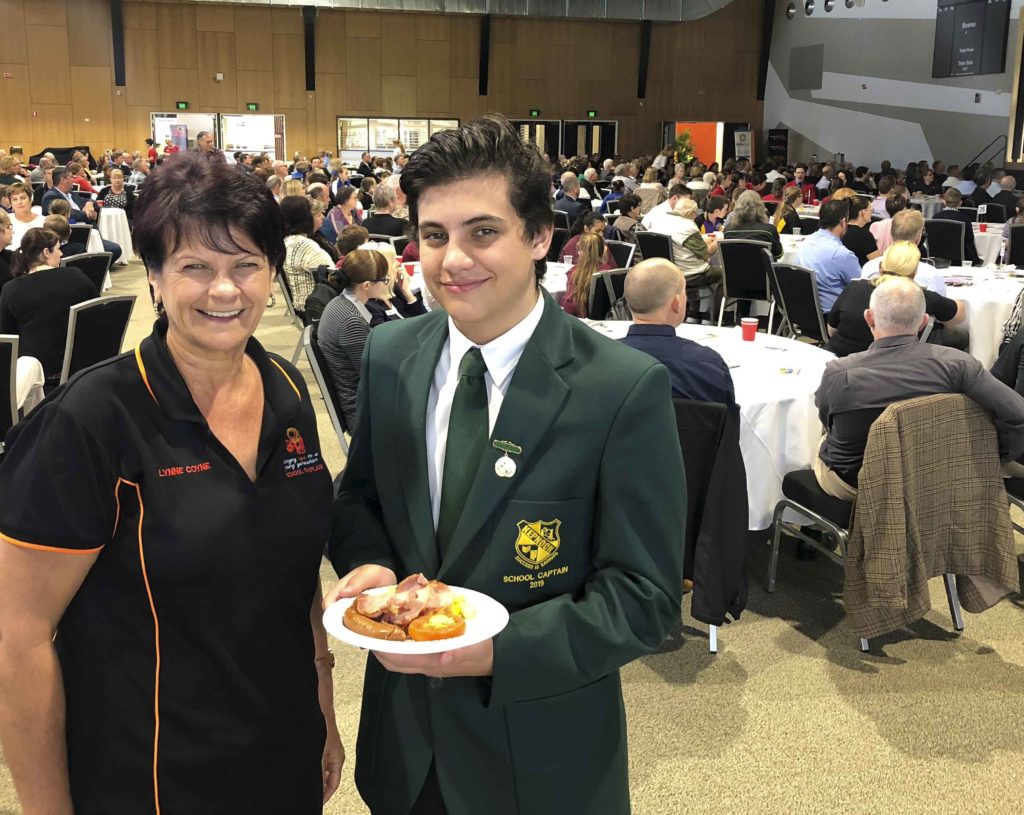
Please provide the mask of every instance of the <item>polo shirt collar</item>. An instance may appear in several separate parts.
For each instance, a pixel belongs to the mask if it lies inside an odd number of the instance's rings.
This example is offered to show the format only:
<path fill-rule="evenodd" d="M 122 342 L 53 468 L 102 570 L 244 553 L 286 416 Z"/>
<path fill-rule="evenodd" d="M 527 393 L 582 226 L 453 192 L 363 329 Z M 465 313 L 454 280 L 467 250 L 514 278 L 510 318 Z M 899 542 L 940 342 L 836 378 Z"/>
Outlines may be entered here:
<path fill-rule="evenodd" d="M 917 343 L 919 341 L 917 336 L 912 333 L 907 335 L 900 335 L 883 338 L 875 341 L 871 344 L 870 349 L 887 348 L 898 347 Z"/>
<path fill-rule="evenodd" d="M 639 335 L 646 336 L 676 336 L 676 332 L 674 328 L 667 324 L 634 324 L 629 325 L 628 335 L 633 336 Z"/>
<path fill-rule="evenodd" d="M 156 320 L 152 333 L 135 349 L 136 361 L 143 383 L 151 396 L 168 418 L 174 421 L 186 421 L 206 425 L 206 420 L 195 403 L 189 390 L 167 347 L 166 340 L 168 325 L 165 318 Z M 263 382 L 265 411 L 278 417 L 287 418 L 301 406 L 301 392 L 288 373 L 273 360 L 254 337 L 249 337 L 245 352 L 256 364 Z"/>

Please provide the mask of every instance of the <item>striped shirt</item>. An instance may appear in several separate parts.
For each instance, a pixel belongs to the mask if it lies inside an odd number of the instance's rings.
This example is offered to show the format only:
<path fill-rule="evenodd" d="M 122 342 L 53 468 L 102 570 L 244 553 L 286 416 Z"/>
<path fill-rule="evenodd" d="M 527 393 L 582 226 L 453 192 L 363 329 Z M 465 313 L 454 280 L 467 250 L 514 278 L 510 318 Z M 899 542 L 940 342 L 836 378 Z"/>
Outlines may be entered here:
<path fill-rule="evenodd" d="M 343 295 L 334 298 L 325 307 L 317 329 L 317 342 L 327 364 L 326 374 L 335 394 L 346 425 L 349 430 L 354 429 L 356 414 L 356 397 L 360 379 L 360 364 L 363 351 L 370 329 L 369 322 L 352 300 Z"/>
<path fill-rule="evenodd" d="M 312 271 L 322 265 L 333 267 L 334 263 L 328 254 L 311 239 L 303 235 L 290 235 L 285 238 L 286 255 L 283 268 L 290 287 L 294 308 L 299 311 L 304 311 L 306 299 L 316 285 Z"/>

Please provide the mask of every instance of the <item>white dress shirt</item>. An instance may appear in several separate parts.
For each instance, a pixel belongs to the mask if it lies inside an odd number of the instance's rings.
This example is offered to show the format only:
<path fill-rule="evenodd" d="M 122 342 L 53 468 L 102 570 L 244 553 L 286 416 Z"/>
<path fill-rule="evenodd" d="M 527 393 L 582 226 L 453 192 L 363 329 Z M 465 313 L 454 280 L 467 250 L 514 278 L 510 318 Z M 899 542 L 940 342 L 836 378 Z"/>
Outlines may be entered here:
<path fill-rule="evenodd" d="M 644 229 L 648 231 L 652 231 L 652 224 L 662 216 L 670 211 L 669 201 L 667 200 L 652 208 L 647 214 L 642 217 L 641 222 Z"/>
<path fill-rule="evenodd" d="M 485 379 L 488 396 L 488 435 L 492 432 L 516 367 L 527 344 L 541 320 L 544 308 L 544 298 L 538 294 L 537 303 L 527 316 L 503 335 L 482 346 L 477 346 L 458 330 L 451 318 L 448 319 L 449 335 L 436 366 L 427 404 L 427 420 L 425 437 L 428 463 L 428 480 L 434 525 L 436 530 L 439 514 L 448 429 L 453 400 L 459 380 L 459 370 L 463 355 L 473 347 L 479 347 L 487 368 Z"/>

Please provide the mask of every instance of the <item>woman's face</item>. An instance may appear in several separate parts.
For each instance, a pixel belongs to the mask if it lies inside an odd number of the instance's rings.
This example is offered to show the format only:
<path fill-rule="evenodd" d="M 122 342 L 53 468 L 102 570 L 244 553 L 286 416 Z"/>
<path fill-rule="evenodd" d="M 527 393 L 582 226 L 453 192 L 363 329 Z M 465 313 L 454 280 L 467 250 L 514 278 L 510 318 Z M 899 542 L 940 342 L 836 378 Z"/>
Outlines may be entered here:
<path fill-rule="evenodd" d="M 724 206 L 712 211 L 711 215 L 712 219 L 717 220 L 724 218 L 727 212 L 728 206 Z"/>
<path fill-rule="evenodd" d="M 168 342 L 202 356 L 211 357 L 241 354 L 260 321 L 271 291 L 271 270 L 267 259 L 243 233 L 232 231 L 232 239 L 242 249 L 229 254 L 210 249 L 197 241 L 183 245 L 167 258 L 160 273 L 150 271 L 149 276 L 158 300 L 162 302 L 169 322 Z"/>
<path fill-rule="evenodd" d="M 123 175 L 119 170 L 111 173 L 110 179 L 112 187 L 115 192 L 118 192 L 122 190 L 124 186 L 124 179 Z"/>
<path fill-rule="evenodd" d="M 8 217 L 4 217 L 0 222 L 0 250 L 6 249 L 11 244 L 13 237 L 13 225 Z"/>
<path fill-rule="evenodd" d="M 603 235 L 605 226 L 603 220 L 601 221 L 596 221 L 590 225 L 590 227 L 586 230 L 589 234 L 598 235 Z"/>
<path fill-rule="evenodd" d="M 62 254 L 59 242 L 52 247 L 42 250 L 40 257 L 40 265 L 43 265 L 55 267 L 59 266 L 60 261 Z"/>
<path fill-rule="evenodd" d="M 15 215 L 22 216 L 30 215 L 31 205 L 31 200 L 29 196 L 23 192 L 16 192 L 10 196 L 11 207 Z"/>
<path fill-rule="evenodd" d="M 628 217 L 638 221 L 640 214 L 640 204 L 637 204 L 627 213 Z"/>

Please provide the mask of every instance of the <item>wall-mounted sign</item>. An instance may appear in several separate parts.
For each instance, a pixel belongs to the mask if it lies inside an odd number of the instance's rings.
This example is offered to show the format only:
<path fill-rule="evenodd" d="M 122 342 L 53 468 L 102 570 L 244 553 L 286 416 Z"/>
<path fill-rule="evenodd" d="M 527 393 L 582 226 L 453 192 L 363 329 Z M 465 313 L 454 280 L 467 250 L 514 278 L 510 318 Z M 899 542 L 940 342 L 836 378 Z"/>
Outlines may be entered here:
<path fill-rule="evenodd" d="M 597 114 L 597 110 L 588 110 L 586 113 L 588 118 L 592 119 L 596 118 Z"/>
<path fill-rule="evenodd" d="M 254 102 L 247 102 L 246 105 L 246 109 L 253 112 L 258 111 L 259 107 L 258 103 Z"/>
<path fill-rule="evenodd" d="M 189 103 L 186 101 L 176 101 L 176 110 L 189 110 Z"/>
<path fill-rule="evenodd" d="M 529 113 L 531 118 L 535 118 L 539 117 L 541 112 L 540 109 L 530 109 Z"/>

